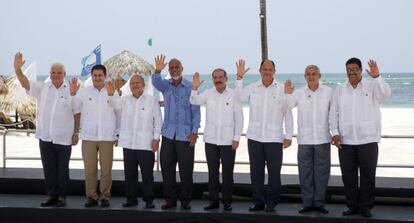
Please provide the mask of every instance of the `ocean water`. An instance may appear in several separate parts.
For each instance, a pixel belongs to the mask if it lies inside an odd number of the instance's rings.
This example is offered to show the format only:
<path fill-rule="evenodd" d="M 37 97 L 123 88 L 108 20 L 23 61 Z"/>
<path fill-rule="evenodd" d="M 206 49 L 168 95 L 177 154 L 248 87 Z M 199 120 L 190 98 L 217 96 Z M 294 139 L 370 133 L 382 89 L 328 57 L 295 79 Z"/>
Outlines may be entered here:
<path fill-rule="evenodd" d="M 398 108 L 414 108 L 414 73 L 391 73 L 381 75 L 390 86 L 392 91 L 391 98 L 385 100 L 381 103 L 381 107 Z M 334 89 L 339 85 L 347 81 L 346 74 L 336 73 L 328 73 L 326 74 L 322 74 L 321 83 L 330 87 Z M 304 78 L 303 74 L 276 74 L 275 78 L 278 82 L 283 83 L 289 79 L 294 83 L 296 89 L 297 89 L 306 85 L 306 81 Z M 200 75 L 204 82 L 200 90 L 213 87 L 212 79 L 210 74 L 205 75 Z M 258 74 L 256 75 L 246 75 L 244 79 L 244 85 L 255 82 L 260 80 L 260 75 Z M 234 83 L 236 79 L 236 75 L 229 74 L 228 86 L 234 89 Z M 363 77 L 368 79 L 372 79 L 371 77 L 364 73 Z M 191 80 L 191 75 L 184 75 L 189 80 Z"/>
<path fill-rule="evenodd" d="M 391 73 L 387 74 L 382 74 L 382 76 L 392 89 L 392 94 L 390 99 L 385 100 L 381 103 L 381 107 L 396 108 L 414 108 L 414 73 Z M 347 81 L 346 74 L 342 73 L 327 73 L 322 75 L 320 82 L 335 89 L 338 85 Z M 275 78 L 279 82 L 283 83 L 289 79 L 292 81 L 296 89 L 305 86 L 306 82 L 302 74 L 276 74 Z M 201 77 L 204 82 L 200 88 L 201 92 L 205 89 L 213 87 L 212 79 L 210 74 L 201 74 Z M 260 74 L 251 74 L 244 77 L 244 84 L 246 85 L 260 80 Z M 229 74 L 228 86 L 234 89 L 234 83 L 236 79 L 235 74 Z M 193 75 L 183 75 L 187 80 L 191 81 Z M 48 76 L 38 76 L 38 80 L 45 80 Z M 363 74 L 363 78 L 373 79 L 367 75 Z M 68 76 L 67 80 L 71 79 L 74 76 Z M 82 77 L 81 80 L 84 80 L 88 77 Z M 148 77 L 144 79 L 147 81 Z"/>

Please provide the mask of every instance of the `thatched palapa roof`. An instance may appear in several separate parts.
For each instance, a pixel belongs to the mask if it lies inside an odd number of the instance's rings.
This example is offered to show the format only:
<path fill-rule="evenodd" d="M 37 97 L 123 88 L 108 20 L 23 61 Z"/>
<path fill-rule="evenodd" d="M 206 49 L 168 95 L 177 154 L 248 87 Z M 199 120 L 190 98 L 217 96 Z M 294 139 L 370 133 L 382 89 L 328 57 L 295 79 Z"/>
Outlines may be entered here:
<path fill-rule="evenodd" d="M 136 74 L 141 75 L 151 75 L 155 70 L 153 66 L 146 61 L 140 57 L 128 51 L 125 50 L 120 53 L 112 57 L 105 61 L 103 65 L 107 68 L 108 78 L 115 80 L 125 79 L 126 74 L 127 76 Z"/>

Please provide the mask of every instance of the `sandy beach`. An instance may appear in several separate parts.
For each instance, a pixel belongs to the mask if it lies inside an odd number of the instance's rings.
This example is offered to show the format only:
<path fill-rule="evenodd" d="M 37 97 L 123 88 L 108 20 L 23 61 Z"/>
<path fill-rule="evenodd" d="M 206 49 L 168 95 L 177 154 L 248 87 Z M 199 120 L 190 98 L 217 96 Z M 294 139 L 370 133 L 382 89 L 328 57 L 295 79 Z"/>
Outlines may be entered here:
<path fill-rule="evenodd" d="M 382 164 L 393 165 L 414 165 L 414 139 L 382 139 L 380 146 L 379 158 L 378 162 L 380 166 Z M 410 135 L 414 136 L 414 118 L 412 118 L 414 112 L 414 108 L 382 108 L 382 117 L 383 135 Z M 40 157 L 38 146 L 38 140 L 34 138 L 33 133 L 28 136 L 24 133 L 17 133 L 9 132 L 6 139 L 7 156 Z M 414 176 L 414 169 L 400 168 L 377 168 L 377 176 L 396 177 L 410 177 Z M 291 147 L 284 150 L 283 163 L 297 163 L 297 141 L 294 139 Z M 40 160 L 30 161 L 32 160 L 7 160 L 7 167 L 33 167 L 40 168 L 41 164 Z M 240 146 L 237 151 L 236 161 L 241 162 L 248 162 L 247 139 L 242 136 Z M 201 135 L 196 145 L 195 160 L 205 160 L 204 145 Z M 284 166 L 281 173 L 288 174 L 297 174 L 297 166 Z M 337 148 L 332 146 L 331 159 L 333 165 L 338 164 L 338 157 Z M 81 158 L 80 143 L 76 146 L 72 148 L 72 158 Z M 70 168 L 83 169 L 83 162 L 71 160 Z M 249 172 L 249 165 L 236 165 L 235 172 Z M 114 154 L 114 159 L 122 159 L 122 149 L 116 146 Z M 243 132 L 246 132 L 248 123 L 248 108 L 244 107 L 244 114 L 245 124 Z M 195 164 L 195 171 L 207 171 L 206 164 Z M 202 118 L 200 133 L 202 132 L 205 124 L 205 108 L 201 108 Z M 332 175 L 340 175 L 340 171 L 338 167 L 332 167 L 331 170 Z M 114 169 L 123 169 L 123 162 L 114 162 Z M 293 113 L 296 121 L 296 109 Z M 3 153 L 1 150 L 0 156 L 3 158 Z M 3 166 L 3 162 L 1 158 L 0 165 Z M 1 142 L 3 145 L 3 137 L 1 137 Z M 295 133 L 297 132 L 295 122 Z"/>

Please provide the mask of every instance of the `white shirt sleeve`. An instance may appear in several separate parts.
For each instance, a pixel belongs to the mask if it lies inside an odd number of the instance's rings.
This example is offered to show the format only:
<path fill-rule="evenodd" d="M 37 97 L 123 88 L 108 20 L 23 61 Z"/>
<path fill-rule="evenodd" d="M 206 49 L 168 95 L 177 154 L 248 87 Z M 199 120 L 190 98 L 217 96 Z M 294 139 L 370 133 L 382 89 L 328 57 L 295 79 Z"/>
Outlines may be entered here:
<path fill-rule="evenodd" d="M 109 102 L 109 105 L 117 112 L 121 112 L 121 108 L 122 106 L 121 107 L 122 102 L 121 97 L 115 94 L 113 96 L 109 96 L 108 98 Z"/>
<path fill-rule="evenodd" d="M 75 96 L 71 96 L 71 100 L 73 112 L 75 114 L 81 113 L 82 101 L 82 97 L 84 89 L 79 89 L 76 95 Z"/>
<path fill-rule="evenodd" d="M 379 101 L 389 98 L 391 95 L 391 89 L 388 83 L 385 82 L 384 79 L 380 76 L 374 79 L 374 97 Z"/>
<path fill-rule="evenodd" d="M 200 94 L 199 93 L 198 91 L 192 89 L 190 99 L 190 103 L 193 105 L 202 105 L 206 104 L 206 101 L 208 92 L 207 90 Z"/>
<path fill-rule="evenodd" d="M 293 119 L 292 110 L 288 108 L 285 113 L 285 131 L 285 139 L 292 139 L 293 133 L 293 126 L 294 124 Z"/>
<path fill-rule="evenodd" d="M 153 110 L 154 112 L 153 119 L 154 117 L 154 134 L 153 139 L 158 140 L 160 139 L 161 130 L 162 126 L 162 116 L 160 106 L 158 102 L 158 100 L 154 100 Z"/>
<path fill-rule="evenodd" d="M 235 121 L 234 132 L 234 136 L 233 140 L 239 142 L 242 134 L 244 122 L 243 115 L 243 111 L 241 103 L 238 99 L 235 98 L 234 101 L 234 115 Z"/>
<path fill-rule="evenodd" d="M 339 104 L 338 102 L 340 93 L 342 86 L 338 86 L 332 95 L 331 103 L 330 104 L 329 117 L 329 121 L 330 129 L 332 136 L 340 135 L 339 134 Z"/>
<path fill-rule="evenodd" d="M 236 80 L 235 84 L 235 88 L 234 90 L 236 98 L 242 102 L 247 101 L 249 100 L 250 94 L 250 85 L 245 87 L 243 87 L 243 80 Z"/>
<path fill-rule="evenodd" d="M 295 92 L 291 94 L 285 94 L 285 101 L 287 105 L 288 109 L 292 109 L 297 106 L 297 97 L 295 93 Z"/>
<path fill-rule="evenodd" d="M 42 88 L 45 83 L 43 82 L 38 82 L 30 81 L 29 84 L 29 88 L 28 92 L 26 89 L 26 93 L 31 96 L 36 97 L 38 100 L 39 98 L 40 97 Z"/>

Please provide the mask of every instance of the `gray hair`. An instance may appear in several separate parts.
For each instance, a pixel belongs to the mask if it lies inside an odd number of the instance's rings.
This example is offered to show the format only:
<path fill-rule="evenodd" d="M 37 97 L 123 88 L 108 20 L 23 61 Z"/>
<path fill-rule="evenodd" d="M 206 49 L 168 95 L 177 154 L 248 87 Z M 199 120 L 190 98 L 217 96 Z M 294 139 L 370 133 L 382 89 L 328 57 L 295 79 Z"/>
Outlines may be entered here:
<path fill-rule="evenodd" d="M 142 80 L 143 87 L 145 87 L 145 81 L 143 77 L 141 75 L 137 74 L 133 74 L 130 78 L 130 85 L 131 83 L 132 78 L 136 76 L 136 77 L 140 78 L 141 82 Z"/>
<path fill-rule="evenodd" d="M 307 71 L 312 69 L 316 69 L 320 75 L 320 70 L 318 66 L 311 64 L 313 65 L 308 65 L 305 69 L 305 75 Z"/>
<path fill-rule="evenodd" d="M 61 63 L 56 62 L 52 64 L 50 68 L 50 70 L 55 67 L 59 67 L 63 69 L 65 73 L 66 71 L 65 66 Z"/>

